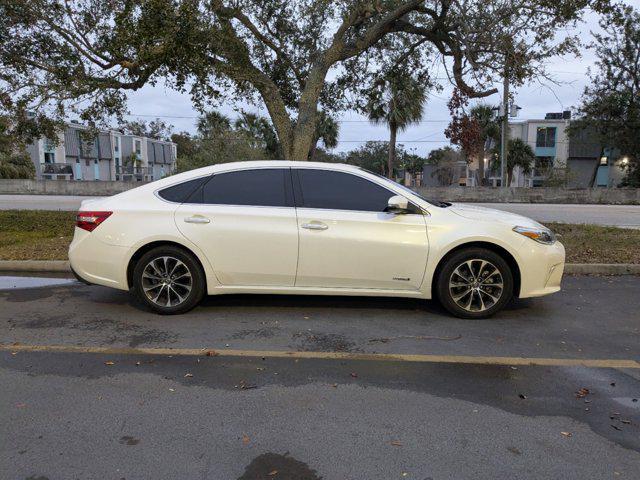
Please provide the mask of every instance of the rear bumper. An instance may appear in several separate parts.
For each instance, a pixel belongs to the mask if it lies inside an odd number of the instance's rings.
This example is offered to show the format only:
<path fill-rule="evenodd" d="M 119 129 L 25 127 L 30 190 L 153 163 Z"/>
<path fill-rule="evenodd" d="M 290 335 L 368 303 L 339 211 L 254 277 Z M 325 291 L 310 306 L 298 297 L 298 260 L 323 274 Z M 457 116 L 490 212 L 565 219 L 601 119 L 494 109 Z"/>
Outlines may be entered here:
<path fill-rule="evenodd" d="M 72 273 L 77 280 L 87 285 L 93 285 L 92 283 L 86 280 L 77 273 L 73 268 L 74 267 L 70 267 Z"/>
<path fill-rule="evenodd" d="M 100 285 L 124 290 L 128 289 L 126 278 L 126 268 L 129 249 L 124 247 L 108 245 L 89 232 L 76 228 L 73 240 L 69 248 L 69 260 L 72 271 L 77 278 L 84 283 Z"/>

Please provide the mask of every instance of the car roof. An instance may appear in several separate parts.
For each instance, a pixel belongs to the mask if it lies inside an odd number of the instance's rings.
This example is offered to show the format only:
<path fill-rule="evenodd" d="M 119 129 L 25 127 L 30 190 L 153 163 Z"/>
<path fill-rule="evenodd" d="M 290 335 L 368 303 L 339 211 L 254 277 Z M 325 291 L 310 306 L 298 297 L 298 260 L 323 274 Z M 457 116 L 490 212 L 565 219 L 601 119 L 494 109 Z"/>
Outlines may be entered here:
<path fill-rule="evenodd" d="M 317 162 L 307 161 L 268 160 L 258 160 L 256 161 L 246 161 L 225 163 L 214 165 L 218 169 L 223 169 L 223 170 L 239 168 L 264 167 L 292 167 L 332 169 L 345 170 L 360 170 L 360 168 L 356 166 L 343 163 Z"/>

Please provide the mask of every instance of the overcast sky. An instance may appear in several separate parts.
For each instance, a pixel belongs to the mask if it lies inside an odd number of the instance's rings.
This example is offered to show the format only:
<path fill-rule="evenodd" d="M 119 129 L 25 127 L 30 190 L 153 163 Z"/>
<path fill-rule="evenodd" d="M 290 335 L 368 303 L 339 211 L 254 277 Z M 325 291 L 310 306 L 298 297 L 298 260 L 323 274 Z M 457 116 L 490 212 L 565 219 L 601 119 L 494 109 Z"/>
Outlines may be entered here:
<path fill-rule="evenodd" d="M 558 85 L 550 84 L 543 86 L 536 82 L 518 89 L 515 93 L 516 104 L 522 107 L 519 119 L 534 119 L 543 118 L 546 112 L 559 112 L 577 105 L 583 90 L 588 81 L 587 69 L 594 64 L 595 58 L 593 52 L 585 49 L 581 58 L 557 58 L 549 62 L 548 71 L 562 84 Z M 188 95 L 182 95 L 161 86 L 152 87 L 148 86 L 129 96 L 130 120 L 141 114 L 140 119 L 149 120 L 158 117 L 173 125 L 176 131 L 194 131 L 197 113 L 192 107 Z M 445 81 L 443 91 L 431 95 L 425 107 L 423 122 L 408 129 L 398 135 L 399 142 L 419 154 L 425 155 L 433 149 L 449 144 L 444 134 L 444 130 L 449 122 L 449 113 L 446 105 L 452 89 Z M 385 127 L 372 125 L 363 117 L 353 112 L 344 112 L 340 118 L 340 143 L 335 151 L 346 151 L 356 148 L 367 140 L 388 140 L 388 132 Z M 598 30 L 597 16 L 589 15 L 577 31 L 585 43 L 591 40 L 591 31 Z M 218 109 L 233 118 L 237 116 L 232 105 L 228 105 Z M 484 99 L 487 103 L 498 104 L 501 98 L 500 93 Z M 257 107 L 248 107 L 248 111 L 258 111 Z M 636 3 L 640 0 L 629 0 L 629 3 Z M 267 116 L 263 109 L 260 113 Z"/>

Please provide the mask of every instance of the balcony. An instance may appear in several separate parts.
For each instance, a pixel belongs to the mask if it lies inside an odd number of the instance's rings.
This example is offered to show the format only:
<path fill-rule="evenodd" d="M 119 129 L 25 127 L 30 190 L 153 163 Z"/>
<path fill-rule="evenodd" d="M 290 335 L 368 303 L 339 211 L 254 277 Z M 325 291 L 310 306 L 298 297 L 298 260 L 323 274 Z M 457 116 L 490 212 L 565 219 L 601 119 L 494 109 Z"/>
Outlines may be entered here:
<path fill-rule="evenodd" d="M 71 180 L 73 176 L 73 169 L 71 164 L 61 163 L 45 163 L 41 165 L 41 175 L 43 179 L 52 180 Z"/>
<path fill-rule="evenodd" d="M 123 166 L 116 166 L 116 180 L 121 181 L 140 182 L 144 182 L 153 181 L 153 173 L 152 168 L 148 167 L 144 167 L 129 165 Z"/>

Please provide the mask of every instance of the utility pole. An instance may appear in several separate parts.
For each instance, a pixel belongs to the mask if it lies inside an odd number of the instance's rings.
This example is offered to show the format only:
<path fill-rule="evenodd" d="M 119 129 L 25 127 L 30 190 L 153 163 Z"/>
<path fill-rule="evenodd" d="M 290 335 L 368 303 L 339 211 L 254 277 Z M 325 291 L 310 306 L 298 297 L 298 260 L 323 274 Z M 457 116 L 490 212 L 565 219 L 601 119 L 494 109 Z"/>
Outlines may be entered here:
<path fill-rule="evenodd" d="M 505 56 L 505 65 L 503 83 L 503 104 L 501 109 L 503 114 L 502 123 L 501 148 L 501 160 L 500 164 L 501 172 L 501 187 L 507 187 L 506 183 L 505 170 L 507 163 L 509 126 L 508 127 L 509 115 L 509 81 L 507 61 Z"/>

